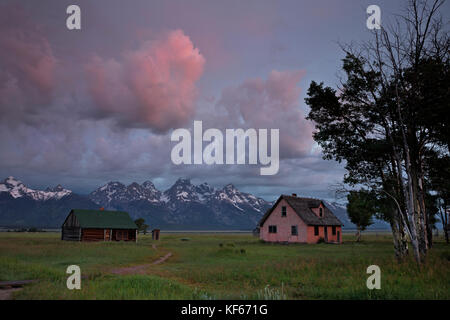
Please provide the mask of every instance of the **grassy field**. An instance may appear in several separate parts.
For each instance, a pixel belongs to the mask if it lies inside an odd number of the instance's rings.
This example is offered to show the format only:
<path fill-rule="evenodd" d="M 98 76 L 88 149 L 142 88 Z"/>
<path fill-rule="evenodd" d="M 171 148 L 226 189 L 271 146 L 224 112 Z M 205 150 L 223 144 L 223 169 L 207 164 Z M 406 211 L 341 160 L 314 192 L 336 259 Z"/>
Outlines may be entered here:
<path fill-rule="evenodd" d="M 22 233 L 2 232 L 0 236 L 0 281 L 12 280 L 39 279 L 38 283 L 32 284 L 14 293 L 14 299 L 450 299 L 450 248 L 441 238 L 436 242 L 427 259 L 426 264 L 419 269 L 412 259 L 399 264 L 394 259 L 390 235 L 364 235 L 362 243 L 355 243 L 353 235 L 344 235 L 342 245 L 323 244 L 311 245 L 284 245 L 263 243 L 248 234 L 162 234 L 161 241 L 152 241 L 150 236 L 139 236 L 139 243 L 84 243 L 62 242 L 58 233 Z M 145 274 L 112 274 L 111 269 L 151 263 L 169 252 L 174 255 L 162 264 L 148 266 Z M 83 277 L 81 290 L 68 290 L 66 286 L 66 267 L 73 264 L 80 266 Z M 366 286 L 366 268 L 373 263 L 381 268 L 381 290 L 368 290 Z"/>

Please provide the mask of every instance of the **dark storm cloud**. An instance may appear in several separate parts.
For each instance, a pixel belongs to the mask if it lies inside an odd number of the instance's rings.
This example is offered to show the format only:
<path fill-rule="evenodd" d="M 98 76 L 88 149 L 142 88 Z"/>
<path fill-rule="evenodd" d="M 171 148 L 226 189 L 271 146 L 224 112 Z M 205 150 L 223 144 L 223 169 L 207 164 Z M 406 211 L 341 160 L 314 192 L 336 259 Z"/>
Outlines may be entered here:
<path fill-rule="evenodd" d="M 298 84 L 305 71 L 280 71 L 274 70 L 269 73 L 267 79 L 257 78 L 248 79 L 238 86 L 225 88 L 216 107 L 217 112 L 225 111 L 223 116 L 227 118 L 224 122 L 231 128 L 238 128 L 242 126 L 246 128 L 271 128 L 280 130 L 280 158 L 303 157 L 309 155 L 313 146 L 312 133 L 313 127 L 312 123 L 306 120 L 300 105 L 300 94 L 301 90 Z"/>
<path fill-rule="evenodd" d="M 1 116 L 0 121 L 13 125 L 19 121 L 33 121 L 33 117 L 40 112 L 40 108 L 45 108 L 51 101 L 55 85 L 55 70 L 57 62 L 48 41 L 39 28 L 31 19 L 29 15 L 20 6 L 9 4 L 0 7 L 0 108 Z"/>

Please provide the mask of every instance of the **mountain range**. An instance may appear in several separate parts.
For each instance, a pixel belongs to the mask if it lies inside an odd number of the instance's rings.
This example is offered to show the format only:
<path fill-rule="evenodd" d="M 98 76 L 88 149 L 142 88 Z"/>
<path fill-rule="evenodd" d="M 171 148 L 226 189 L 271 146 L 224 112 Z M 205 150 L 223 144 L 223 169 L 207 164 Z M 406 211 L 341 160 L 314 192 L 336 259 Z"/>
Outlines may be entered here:
<path fill-rule="evenodd" d="M 64 188 L 60 185 L 44 190 L 36 190 L 28 187 L 13 177 L 7 177 L 0 185 L 0 226 L 11 227 L 22 227 L 30 226 L 44 228 L 51 228 L 60 227 L 71 208 L 96 209 L 102 207 L 106 209 L 127 211 L 133 219 L 144 218 L 151 228 L 155 227 L 163 229 L 180 230 L 252 230 L 265 212 L 273 203 L 248 193 L 239 191 L 234 185 L 230 184 L 218 189 L 206 183 L 195 185 L 187 179 L 178 179 L 171 187 L 164 191 L 159 191 L 151 181 L 146 181 L 141 184 L 134 182 L 128 185 L 115 181 L 107 183 L 87 195 L 81 195 Z M 349 220 L 344 206 L 337 203 L 326 202 L 326 204 L 344 224 L 344 228 L 355 228 Z M 378 228 L 386 228 L 387 224 L 378 220 L 373 227 Z"/>

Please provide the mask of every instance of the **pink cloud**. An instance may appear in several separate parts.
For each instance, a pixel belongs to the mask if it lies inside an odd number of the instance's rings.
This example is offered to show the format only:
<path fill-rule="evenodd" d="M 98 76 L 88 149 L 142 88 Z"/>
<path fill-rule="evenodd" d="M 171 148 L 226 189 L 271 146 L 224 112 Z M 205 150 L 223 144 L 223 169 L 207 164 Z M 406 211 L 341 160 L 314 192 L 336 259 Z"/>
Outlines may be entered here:
<path fill-rule="evenodd" d="M 266 79 L 257 78 L 253 79 L 249 79 L 245 81 L 237 87 L 230 87 L 224 90 L 217 106 L 220 109 L 225 108 L 228 119 L 228 125 L 237 128 L 241 127 L 256 128 L 276 128 L 280 129 L 280 156 L 283 158 L 292 158 L 311 154 L 313 143 L 312 135 L 313 127 L 310 121 L 305 120 L 305 117 L 300 106 L 300 95 L 301 89 L 297 86 L 305 71 L 272 71 Z"/>
<path fill-rule="evenodd" d="M 127 127 L 148 127 L 157 132 L 164 132 L 171 128 L 177 127 L 187 122 L 194 114 L 197 95 L 196 83 L 203 73 L 205 59 L 195 47 L 189 37 L 180 30 L 170 31 L 163 39 L 144 42 L 137 50 L 123 52 L 120 62 L 113 59 L 105 60 L 99 57 L 94 57 L 86 67 L 88 77 L 89 89 L 96 106 L 98 115 L 102 117 L 110 117 L 116 120 L 118 124 Z"/>

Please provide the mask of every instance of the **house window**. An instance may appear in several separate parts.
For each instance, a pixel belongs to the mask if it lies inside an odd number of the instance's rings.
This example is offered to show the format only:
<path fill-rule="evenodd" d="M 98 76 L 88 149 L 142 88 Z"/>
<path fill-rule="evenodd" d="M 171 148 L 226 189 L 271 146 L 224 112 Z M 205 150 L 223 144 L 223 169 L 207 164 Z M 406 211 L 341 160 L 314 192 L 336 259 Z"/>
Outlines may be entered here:
<path fill-rule="evenodd" d="M 277 233 L 277 226 L 275 225 L 269 225 L 269 233 Z"/>
<path fill-rule="evenodd" d="M 117 230 L 116 233 L 116 239 L 117 241 L 124 240 L 128 240 L 128 231 L 124 230 Z"/>
<path fill-rule="evenodd" d="M 336 235 L 336 226 L 332 226 L 332 235 Z"/>
<path fill-rule="evenodd" d="M 323 209 L 321 208 L 319 208 L 319 214 L 321 218 L 323 215 Z"/>
<path fill-rule="evenodd" d="M 314 235 L 317 236 L 319 235 L 319 227 L 318 226 L 314 226 Z"/>
<path fill-rule="evenodd" d="M 286 217 L 287 213 L 287 211 L 286 206 L 282 206 L 282 210 L 281 215 L 282 217 Z"/>
<path fill-rule="evenodd" d="M 297 225 L 293 225 L 292 227 L 291 225 L 291 235 L 298 235 Z"/>

